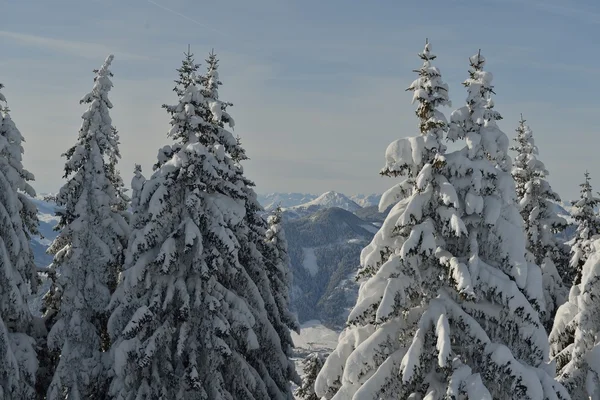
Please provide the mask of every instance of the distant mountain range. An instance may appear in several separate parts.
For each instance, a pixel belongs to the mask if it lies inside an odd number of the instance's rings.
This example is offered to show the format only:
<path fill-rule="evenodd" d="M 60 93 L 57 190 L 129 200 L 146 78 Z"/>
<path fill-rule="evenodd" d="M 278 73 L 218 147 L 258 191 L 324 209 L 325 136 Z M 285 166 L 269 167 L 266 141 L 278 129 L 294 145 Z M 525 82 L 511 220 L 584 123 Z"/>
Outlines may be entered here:
<path fill-rule="evenodd" d="M 314 205 L 327 207 L 331 207 L 335 206 L 352 211 L 358 208 L 378 205 L 381 195 L 377 194 L 366 195 L 362 194 L 348 196 L 334 191 L 330 191 L 319 195 L 307 193 L 280 193 L 278 192 L 265 195 L 258 195 L 258 200 L 267 211 L 272 210 L 279 205 L 283 208 L 287 208 L 302 207 L 307 208 Z"/>
<path fill-rule="evenodd" d="M 343 209 L 350 212 L 355 212 L 361 209 L 362 207 L 345 195 L 334 191 L 329 191 L 308 202 L 293 206 L 284 208 L 284 219 L 292 219 L 301 218 L 313 214 L 318 211 L 335 207 Z"/>

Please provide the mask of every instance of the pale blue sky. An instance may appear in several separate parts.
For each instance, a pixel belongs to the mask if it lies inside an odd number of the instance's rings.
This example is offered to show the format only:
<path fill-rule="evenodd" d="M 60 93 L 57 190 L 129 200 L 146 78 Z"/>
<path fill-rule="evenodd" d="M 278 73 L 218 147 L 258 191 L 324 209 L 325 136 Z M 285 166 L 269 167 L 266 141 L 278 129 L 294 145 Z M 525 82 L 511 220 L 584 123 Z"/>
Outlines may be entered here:
<path fill-rule="evenodd" d="M 567 200 L 576 196 L 585 168 L 591 172 L 596 188 L 600 190 L 600 160 L 597 156 L 600 70 L 596 41 L 600 35 L 600 6 L 594 1 L 521 1 L 513 0 L 449 1 L 253 0 L 190 1 L 186 0 L 0 0 L 0 78 L 14 118 L 26 139 L 25 165 L 36 175 L 35 186 L 39 192 L 56 191 L 61 184 L 63 161 L 60 156 L 75 140 L 84 108 L 77 101 L 92 88 L 93 71 L 109 53 L 115 53 L 112 120 L 122 134 L 122 172 L 127 183 L 135 162 L 142 164 L 148 176 L 158 148 L 170 141 L 166 137 L 168 118 L 160 104 L 176 102 L 171 83 L 188 42 L 201 63 L 213 46 L 221 60 L 221 98 L 236 104 L 231 110 L 250 159 L 245 166 L 247 175 L 257 182 L 257 192 L 290 191 L 319 193 L 328 190 L 351 193 L 380 192 L 392 185 L 395 180 L 378 177 L 387 143 L 401 137 L 417 134 L 410 94 L 404 91 L 416 75 L 411 71 L 421 65 L 416 55 L 422 48 L 425 37 L 429 37 L 445 80 L 449 85 L 453 108 L 445 109 L 446 115 L 463 104 L 467 93 L 460 84 L 467 76 L 467 58 L 481 48 L 488 61 L 487 69 L 495 75 L 496 107 L 505 118 L 500 125 L 511 139 L 521 111 L 533 129 L 554 188 Z"/>

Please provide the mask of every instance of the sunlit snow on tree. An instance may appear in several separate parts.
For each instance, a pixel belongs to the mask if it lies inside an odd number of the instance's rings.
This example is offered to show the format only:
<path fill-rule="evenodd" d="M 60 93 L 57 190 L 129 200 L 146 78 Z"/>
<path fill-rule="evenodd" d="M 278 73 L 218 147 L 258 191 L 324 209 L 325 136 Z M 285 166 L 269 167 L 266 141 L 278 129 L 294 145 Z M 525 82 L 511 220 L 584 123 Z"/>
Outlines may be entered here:
<path fill-rule="evenodd" d="M 512 174 L 515 180 L 518 204 L 524 223 L 529 261 L 541 267 L 545 302 L 545 311 L 542 316 L 542 321 L 548 331 L 552 328 L 553 321 L 557 308 L 567 300 L 568 289 L 558 271 L 567 272 L 568 256 L 568 248 L 555 237 L 568 226 L 565 219 L 557 215 L 553 202 L 561 202 L 558 194 L 554 192 L 546 178 L 548 174 L 544 164 L 538 158 L 539 153 L 533 137 L 533 133 L 522 117 L 517 130 L 516 143 L 512 149 L 517 152 L 513 165 Z"/>
<path fill-rule="evenodd" d="M 56 229 L 60 231 L 48 250 L 55 257 L 50 269 L 53 285 L 44 298 L 44 317 L 50 329 L 48 336 L 48 349 L 57 355 L 55 370 L 47 395 L 47 399 L 94 399 L 107 389 L 107 353 L 110 343 L 106 330 L 107 308 L 120 269 L 129 231 L 125 210 L 126 203 L 122 181 L 115 167 L 119 157 L 118 138 L 108 111 L 113 107 L 107 96 L 112 87 L 110 67 L 113 58 L 111 54 L 96 73 L 93 90 L 82 98 L 81 103 L 87 105 L 76 144 L 67 150 L 64 177 L 68 179 L 56 197 L 56 203 L 61 209 L 56 214 L 61 218 Z"/>
<path fill-rule="evenodd" d="M 32 235 L 38 233 L 37 208 L 27 196 L 35 196 L 35 192 L 29 183 L 35 177 L 23 167 L 22 160 L 24 139 L 11 117 L 6 98 L 0 91 L 0 270 L 0 377 L 0 397 L 6 399 L 25 399 L 34 398 L 38 363 L 35 338 L 44 333 L 36 329 L 36 325 L 27 305 L 27 298 L 32 291 L 37 289 L 36 269 L 29 241 Z M 5 86 L 0 83 L 0 90 Z"/>

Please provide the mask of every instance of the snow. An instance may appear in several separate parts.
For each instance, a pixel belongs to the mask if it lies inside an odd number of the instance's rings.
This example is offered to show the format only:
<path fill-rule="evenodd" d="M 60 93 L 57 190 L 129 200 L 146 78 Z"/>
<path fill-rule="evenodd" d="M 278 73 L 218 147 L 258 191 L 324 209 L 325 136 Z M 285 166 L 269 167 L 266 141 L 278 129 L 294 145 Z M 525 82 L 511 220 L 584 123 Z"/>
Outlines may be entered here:
<path fill-rule="evenodd" d="M 376 226 L 372 224 L 361 224 L 360 226 L 369 232 L 374 234 L 378 232 L 379 230 L 380 229 Z"/>
<path fill-rule="evenodd" d="M 367 207 L 376 206 L 378 205 L 381 198 L 381 194 L 372 194 L 368 195 L 362 194 L 355 194 L 357 195 L 353 195 L 349 196 L 350 199 L 362 207 Z"/>
<path fill-rule="evenodd" d="M 301 209 L 307 209 L 312 207 L 319 208 L 327 208 L 338 207 L 346 210 L 352 212 L 356 211 L 363 208 L 345 195 L 334 191 L 330 191 L 324 193 L 315 199 L 311 201 L 289 208 L 292 210 Z"/>
<path fill-rule="evenodd" d="M 316 351 L 330 351 L 336 347 L 338 340 L 339 332 L 333 330 L 322 325 L 319 320 L 309 320 L 300 325 L 300 333 L 292 332 L 292 339 L 296 348 L 311 352 Z"/>
<path fill-rule="evenodd" d="M 315 276 L 319 271 L 319 267 L 317 263 L 317 258 L 315 252 L 315 248 L 303 248 L 304 255 L 303 262 L 303 267 L 309 272 L 311 276 Z"/>
<path fill-rule="evenodd" d="M 139 174 L 135 179 L 135 224 L 125 258 L 121 279 L 109 307 L 111 314 L 108 325 L 113 346 L 122 350 L 113 364 L 110 397 L 131 398 L 158 393 L 166 399 L 225 398 L 290 399 L 292 382 L 299 382 L 291 357 L 292 338 L 289 331 L 298 325 L 289 311 L 289 262 L 279 209 L 268 221 L 260 217 L 264 210 L 256 200 L 252 182 L 244 176 L 241 161 L 245 159 L 244 150 L 236 139 L 223 126 L 233 121 L 226 111 L 229 104 L 218 99 L 217 58 L 212 52 L 207 60 L 208 71 L 205 76 L 196 76 L 197 66 L 190 53 L 184 58 L 175 90 L 179 100 L 175 106 L 164 106 L 171 118 L 169 135 L 176 143 L 160 150 L 154 174 L 146 180 Z"/>

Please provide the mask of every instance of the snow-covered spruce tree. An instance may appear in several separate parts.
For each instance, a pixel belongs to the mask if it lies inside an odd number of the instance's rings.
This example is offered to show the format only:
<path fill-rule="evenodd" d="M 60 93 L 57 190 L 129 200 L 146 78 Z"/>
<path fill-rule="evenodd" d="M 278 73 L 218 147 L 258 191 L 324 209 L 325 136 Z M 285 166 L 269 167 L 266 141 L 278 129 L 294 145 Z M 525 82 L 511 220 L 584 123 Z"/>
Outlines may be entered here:
<path fill-rule="evenodd" d="M 326 358 L 323 354 L 315 352 L 310 354 L 302 361 L 303 369 L 303 375 L 301 385 L 295 391 L 296 398 L 304 400 L 320 400 L 320 398 L 315 392 L 314 386 L 316 378 L 322 367 Z"/>
<path fill-rule="evenodd" d="M 22 162 L 23 146 L 23 137 L 11 119 L 4 95 L 0 92 L 0 257 L 2 264 L 0 275 L 0 377 L 0 397 L 9 400 L 35 398 L 36 375 L 38 368 L 35 337 L 38 333 L 26 301 L 32 289 L 36 291 L 37 283 L 36 270 L 29 242 L 30 236 L 37 233 L 38 224 L 36 207 L 26 196 L 35 196 L 35 192 L 27 181 L 33 180 L 33 175 L 23 168 Z M 4 87 L 0 83 L 0 90 Z"/>
<path fill-rule="evenodd" d="M 281 319 L 289 329 L 299 333 L 300 327 L 296 317 L 292 313 L 289 309 L 290 305 L 290 297 L 289 292 L 291 284 L 291 280 L 290 261 L 288 251 L 287 241 L 283 227 L 283 212 L 281 206 L 277 206 L 267 220 L 268 224 L 268 229 L 266 232 L 266 240 L 269 245 L 269 253 L 268 261 L 270 262 L 269 269 L 272 273 L 271 281 L 273 282 L 274 288 L 273 294 L 281 314 Z M 287 343 L 293 348 L 292 342 Z"/>
<path fill-rule="evenodd" d="M 277 348 L 261 348 L 261 339 L 266 331 L 276 338 L 273 326 L 269 327 L 260 290 L 250 275 L 248 266 L 242 263 L 245 243 L 250 239 L 236 235 L 246 231 L 246 194 L 239 170 L 228 147 L 237 142 L 233 137 L 223 138 L 227 131 L 215 129 L 209 102 L 198 85 L 197 68 L 192 55 L 188 53 L 180 70 L 175 90 L 180 102 L 174 106 L 165 106 L 171 117 L 170 135 L 177 143 L 161 150 L 155 172 L 143 185 L 139 206 L 141 219 L 139 228 L 133 231 L 120 284 L 112 299 L 109 326 L 114 342 L 114 378 L 109 392 L 117 399 L 145 398 L 192 399 L 271 399 L 272 384 L 264 380 L 264 372 L 255 368 L 264 353 L 276 352 Z M 280 363 L 288 362 L 285 354 L 279 352 Z"/>
<path fill-rule="evenodd" d="M 600 203 L 600 199 L 592 194 L 591 178 L 587 170 L 584 175 L 585 181 L 580 186 L 580 199 L 572 201 L 572 208 L 571 213 L 577 224 L 577 228 L 575 236 L 571 243 L 571 257 L 569 263 L 569 267 L 563 274 L 563 280 L 569 285 L 576 285 L 580 283 L 581 279 L 581 271 L 584 264 L 593 251 L 591 244 L 595 236 L 600 234 L 600 217 L 595 209 Z"/>
<path fill-rule="evenodd" d="M 126 194 L 128 188 L 125 188 L 123 180 L 117 167 L 119 161 L 121 157 L 119 149 L 119 137 L 117 129 L 115 127 L 111 127 L 112 134 L 109 137 L 110 146 L 107 146 L 108 154 L 106 154 L 107 162 L 105 166 L 105 173 L 115 189 L 116 200 L 113 206 L 114 209 L 120 211 L 126 211 L 130 203 L 131 199 Z M 123 215 L 129 216 L 127 213 Z"/>
<path fill-rule="evenodd" d="M 215 53 L 211 52 L 207 61 L 207 74 L 201 78 L 203 88 L 202 92 L 211 111 L 209 121 L 216 136 L 234 162 L 236 175 L 233 181 L 237 183 L 245 195 L 245 214 L 244 223 L 235 229 L 236 237 L 240 238 L 240 262 L 252 279 L 260 293 L 263 303 L 250 303 L 257 325 L 257 337 L 260 348 L 270 350 L 253 353 L 248 359 L 253 368 L 258 372 L 266 386 L 271 399 L 293 399 L 290 381 L 300 382 L 291 358 L 293 345 L 289 329 L 299 329 L 294 317 L 289 312 L 289 280 L 284 270 L 289 268 L 289 263 L 281 265 L 272 243 L 265 242 L 267 227 L 263 218 L 264 210 L 258 201 L 254 188 L 254 183 L 245 177 L 241 162 L 247 158 L 239 138 L 235 138 L 224 126 L 234 127 L 234 121 L 226 109 L 233 104 L 219 100 L 218 88 L 221 84 L 218 72 L 218 60 Z M 257 298 L 251 289 L 244 297 L 251 300 Z M 286 246 L 285 238 L 280 230 L 281 246 Z"/>
<path fill-rule="evenodd" d="M 551 330 L 555 313 L 558 307 L 566 301 L 568 294 L 568 289 L 564 284 L 558 270 L 565 270 L 564 266 L 568 261 L 568 249 L 554 236 L 568 227 L 566 220 L 557 215 L 554 202 L 561 202 L 558 194 L 554 192 L 546 179 L 548 172 L 543 163 L 538 158 L 538 149 L 535 144 L 532 131 L 521 116 L 517 130 L 516 143 L 511 149 L 517 153 L 513 164 L 512 175 L 515 180 L 517 198 L 521 215 L 524 221 L 529 261 L 541 266 L 545 305 L 545 312 L 542 316 L 542 320 L 548 332 Z"/>
<path fill-rule="evenodd" d="M 423 61 L 422 68 L 413 71 L 420 76 L 405 90 L 413 92 L 413 103 L 419 103 L 415 112 L 419 120 L 419 129 L 420 135 L 395 141 L 390 144 L 386 151 L 386 164 L 380 172 L 382 176 L 396 177 L 403 176 L 408 177 L 385 193 L 380 204 L 390 205 L 412 194 L 417 185 L 415 181 L 423 166 L 434 159 L 437 153 L 442 153 L 447 149 L 442 143 L 444 134 L 447 129 L 447 121 L 443 113 L 437 109 L 441 106 L 451 106 L 448 94 L 448 85 L 442 80 L 440 70 L 431 63 L 437 58 L 430 50 L 430 43 L 426 40 L 425 50 L 418 55 Z M 401 154 L 402 158 L 395 158 L 395 154 Z"/>
<path fill-rule="evenodd" d="M 140 164 L 135 164 L 134 169 L 134 175 L 131 182 L 132 195 L 131 200 L 131 209 L 132 215 L 131 222 L 131 226 L 137 228 L 138 215 L 140 212 L 140 200 L 143 186 L 146 181 L 146 179 L 142 173 L 142 168 Z"/>
<path fill-rule="evenodd" d="M 563 383 L 570 393 L 573 400 L 600 400 L 600 346 L 598 342 L 600 331 L 600 240 L 596 239 L 588 244 L 590 252 L 588 257 L 582 268 L 580 283 L 574 285 L 571 289 L 568 301 L 559 307 L 555 320 L 554 326 L 550 335 L 551 356 L 556 363 L 559 381 Z"/>
<path fill-rule="evenodd" d="M 500 163 L 507 159 L 508 141 L 495 124 L 498 114 L 490 112 L 491 74 L 482 70 L 484 59 L 479 54 L 470 58 L 470 76 L 465 83 L 468 91 L 467 105 L 453 112 L 448 137 L 452 140 L 465 139 L 466 147 L 454 153 L 439 153 L 419 166 L 413 156 L 422 154 L 423 146 L 388 146 L 387 165 L 412 164 L 420 171 L 412 194 L 396 204 L 372 242 L 361 254 L 362 273 L 368 279 L 361 284 L 357 304 L 349 317 L 349 326 L 340 336 L 338 346 L 328 358 L 315 384 L 317 395 L 337 399 L 446 399 L 450 398 L 475 399 L 509 398 L 530 399 L 568 399 L 568 393 L 544 371 L 548 353 L 547 339 L 537 311 L 528 300 L 528 296 L 543 303 L 540 270 L 528 265 L 525 259 L 525 241 L 521 218 L 514 204 L 514 180 Z"/>
<path fill-rule="evenodd" d="M 63 155 L 67 158 L 64 177 L 68 179 L 56 197 L 56 203 L 62 209 L 56 213 L 60 218 L 57 228 L 60 232 L 48 250 L 55 258 L 50 268 L 53 275 L 52 287 L 45 297 L 45 319 L 50 328 L 48 336 L 48 348 L 59 356 L 52 380 L 47 392 L 47 399 L 91 399 L 104 398 L 108 382 L 105 374 L 106 354 L 110 344 L 106 329 L 107 317 L 106 309 L 116 282 L 118 264 L 127 243 L 128 227 L 124 214 L 113 157 L 118 156 L 118 150 L 109 110 L 113 107 L 107 95 L 112 87 L 110 67 L 113 58 L 111 54 L 95 74 L 93 90 L 82 98 L 81 103 L 87 105 L 87 110 L 82 116 L 83 120 L 76 143 Z"/>

